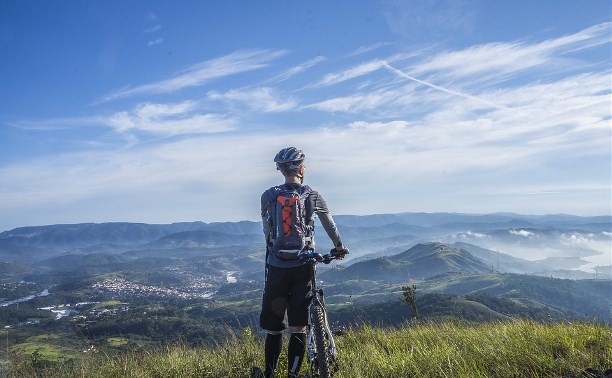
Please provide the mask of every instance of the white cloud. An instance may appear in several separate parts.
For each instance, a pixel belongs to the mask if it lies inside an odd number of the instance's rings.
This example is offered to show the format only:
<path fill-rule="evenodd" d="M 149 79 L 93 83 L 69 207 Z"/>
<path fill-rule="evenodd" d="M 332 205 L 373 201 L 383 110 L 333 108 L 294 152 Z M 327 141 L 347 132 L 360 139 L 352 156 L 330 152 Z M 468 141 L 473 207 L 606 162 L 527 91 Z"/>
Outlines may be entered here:
<path fill-rule="evenodd" d="M 194 111 L 197 109 L 197 103 L 190 101 L 176 104 L 159 104 L 147 103 L 139 105 L 131 111 L 126 111 L 115 113 L 107 119 L 106 123 L 117 131 L 122 133 L 130 131 L 143 131 L 156 134 L 167 135 L 191 134 L 196 133 L 216 133 L 232 130 L 236 121 L 222 114 L 201 114 Z"/>
<path fill-rule="evenodd" d="M 598 46 L 607 24 L 569 36 L 532 44 L 524 42 L 488 44 L 436 55 L 407 53 L 368 61 L 315 78 L 308 69 L 326 61 L 320 56 L 285 71 L 272 66 L 274 72 L 284 72 L 260 87 L 240 81 L 232 88 L 210 88 L 205 99 L 163 103 L 160 97 L 130 108 L 114 109 L 112 115 L 15 122 L 11 125 L 29 130 L 52 130 L 92 125 L 108 127 L 126 137 L 149 136 L 148 143 L 34 159 L 26 163 L 0 166 L 0 177 L 7 178 L 0 187 L 0 211 L 6 219 L 35 215 L 38 210 L 61 205 L 77 214 L 83 204 L 107 200 L 114 204 L 121 198 L 137 202 L 139 208 L 158 208 L 167 217 L 162 220 L 203 219 L 258 219 L 256 199 L 264 188 L 280 180 L 271 159 L 282 146 L 297 145 L 308 155 L 308 182 L 323 192 L 336 213 L 374 213 L 408 211 L 443 211 L 476 212 L 500 211 L 593 214 L 610 212 L 610 90 L 609 69 L 597 71 L 597 64 L 581 74 L 574 71 L 578 57 L 569 68 L 555 58 L 587 46 Z M 272 65 L 286 51 L 268 50 L 247 50 L 208 60 L 169 78 L 109 95 L 106 100 L 136 95 L 164 94 Z M 303 87 L 291 80 L 299 73 L 319 86 Z M 226 194 L 235 189 L 237 177 L 246 188 L 238 200 Z M 265 133 L 251 134 L 253 122 L 270 125 Z M 533 76 L 535 66 L 550 68 L 543 76 Z M 93 213 L 83 214 L 83 222 L 95 219 Z M 117 212 L 116 219 L 131 219 Z M 298 98 L 292 84 L 301 88 Z M 179 140 L 165 136 L 186 135 Z M 520 81 L 506 81 L 511 75 Z"/>
<path fill-rule="evenodd" d="M 497 42 L 469 47 L 463 50 L 441 52 L 430 58 L 423 59 L 419 64 L 411 66 L 409 70 L 414 76 L 425 75 L 434 75 L 438 80 L 455 81 L 462 79 L 479 82 L 487 80 L 497 81 L 507 79 L 509 75 L 542 65 L 553 66 L 558 57 L 577 50 L 594 47 L 608 43 L 612 23 L 604 23 L 584 30 L 574 34 L 537 43 L 519 42 Z M 576 65 L 576 61 L 572 61 L 571 65 Z"/>
<path fill-rule="evenodd" d="M 527 237 L 534 236 L 535 236 L 535 234 L 526 230 L 518 229 L 519 230 L 510 229 L 509 232 L 511 234 L 527 238 Z"/>
<path fill-rule="evenodd" d="M 102 98 L 99 102 L 105 102 L 125 97 L 137 95 L 167 93 L 179 91 L 185 88 L 203 85 L 212 80 L 244 72 L 260 69 L 266 67 L 273 61 L 286 53 L 285 51 L 271 50 L 242 50 L 217 58 L 205 61 L 192 66 L 180 73 L 168 79 L 156 82 L 122 90 L 108 95 Z"/>
<path fill-rule="evenodd" d="M 561 235 L 560 243 L 565 246 L 575 249 L 581 249 L 598 251 L 607 254 L 609 259 L 612 259 L 612 246 L 610 236 L 604 232 L 600 235 L 591 233 L 575 233 L 567 234 L 565 233 Z"/>
<path fill-rule="evenodd" d="M 297 66 L 291 68 L 285 71 L 273 78 L 268 81 L 269 83 L 285 81 L 292 77 L 305 71 L 316 65 L 326 61 L 327 59 L 322 56 L 318 56 L 305 62 Z"/>
<path fill-rule="evenodd" d="M 163 38 L 157 38 L 157 39 L 147 42 L 147 46 L 152 46 L 160 44 L 164 43 L 163 42 Z"/>
<path fill-rule="evenodd" d="M 359 78 L 371 80 L 359 92 L 322 100 L 311 107 L 322 110 L 350 112 L 373 109 L 368 104 L 384 104 L 384 112 L 388 114 L 389 108 L 385 93 L 397 98 L 404 91 L 420 91 L 417 96 L 423 98 L 408 97 L 409 102 L 397 100 L 390 102 L 409 111 L 426 104 L 430 98 L 447 106 L 454 95 L 479 103 L 471 107 L 486 106 L 500 108 L 513 107 L 516 101 L 526 104 L 535 97 L 529 93 L 523 97 L 503 98 L 498 94 L 518 92 L 517 86 L 521 83 L 527 88 L 547 87 L 543 81 L 535 82 L 530 79 L 533 70 L 547 66 L 546 77 L 556 74 L 565 74 L 576 70 L 583 65 L 577 59 L 567 60 L 564 56 L 571 52 L 599 46 L 609 41 L 611 23 L 603 23 L 571 35 L 536 43 L 518 42 L 498 42 L 472 46 L 462 50 L 439 52 L 432 56 L 431 51 L 423 50 L 423 54 L 396 54 L 388 58 L 371 60 L 343 70 L 326 75 L 313 86 L 323 88 Z M 581 88 L 571 88 L 577 91 L 609 94 L 609 86 L 604 86 L 601 92 L 592 91 L 585 85 Z M 610 74 L 606 72 L 602 74 L 590 74 L 598 79 L 598 88 L 602 88 L 601 78 Z M 582 79 L 575 77 L 582 84 L 590 79 L 589 74 Z M 383 74 L 379 68 L 385 68 L 392 76 Z M 552 92 L 560 96 L 571 97 L 561 92 Z M 433 93 L 431 89 L 448 94 Z M 407 80 L 393 80 L 393 76 Z M 503 83 L 508 83 L 508 88 L 504 89 Z"/>
<path fill-rule="evenodd" d="M 334 85 L 340 83 L 344 81 L 353 79 L 373 72 L 378 70 L 384 66 L 384 62 L 377 60 L 367 62 L 354 67 L 348 69 L 338 73 L 327 74 L 319 83 L 315 84 L 315 86 L 325 86 Z"/>
<path fill-rule="evenodd" d="M 481 98 L 465 93 L 453 90 L 437 85 L 421 80 L 411 76 L 392 66 L 388 62 L 384 62 L 384 67 L 388 69 L 392 72 L 402 77 L 416 82 L 427 86 L 440 91 L 453 95 L 464 97 L 469 99 L 484 103 L 490 106 L 501 108 L 507 108 L 501 105 L 496 104 L 488 100 Z"/>
<path fill-rule="evenodd" d="M 278 93 L 275 89 L 268 87 L 262 87 L 260 88 L 231 90 L 223 93 L 216 91 L 212 91 L 207 94 L 207 97 L 212 100 L 219 100 L 229 102 L 235 102 L 245 104 L 248 108 L 266 113 L 271 112 L 279 112 L 286 111 L 296 108 L 297 102 L 289 96 L 284 96 Z"/>
<path fill-rule="evenodd" d="M 351 56 L 356 56 L 368 53 L 375 50 L 391 45 L 391 43 L 385 42 L 380 42 L 367 46 L 361 46 L 350 54 L 348 55 Z"/>
<path fill-rule="evenodd" d="M 84 116 L 82 117 L 68 117 L 37 120 L 21 120 L 9 122 L 7 123 L 9 126 L 24 130 L 33 131 L 50 131 L 71 129 L 94 125 L 95 126 L 106 126 L 105 118 L 100 116 Z"/>
<path fill-rule="evenodd" d="M 398 100 L 398 93 L 394 91 L 372 91 L 374 92 L 361 93 L 353 95 L 328 99 L 317 103 L 303 106 L 307 109 L 310 108 L 328 112 L 340 112 L 355 113 L 359 114 L 364 112 L 371 111 L 375 112 L 382 107 L 387 108 Z"/>

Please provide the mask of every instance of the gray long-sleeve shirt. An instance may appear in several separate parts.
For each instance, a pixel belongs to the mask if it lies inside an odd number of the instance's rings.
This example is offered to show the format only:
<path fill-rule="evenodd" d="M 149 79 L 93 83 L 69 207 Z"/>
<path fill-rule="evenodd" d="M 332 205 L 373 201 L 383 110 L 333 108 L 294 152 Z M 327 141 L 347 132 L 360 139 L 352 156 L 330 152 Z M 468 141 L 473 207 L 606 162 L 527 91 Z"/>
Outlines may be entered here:
<path fill-rule="evenodd" d="M 316 191 L 311 189 L 311 191 L 307 198 L 306 205 L 306 210 L 307 214 L 316 214 L 328 236 L 329 236 L 334 246 L 339 246 L 343 245 L 338 229 L 323 197 Z M 261 197 L 261 214 L 263 226 L 263 231 L 266 238 L 267 248 L 270 248 L 269 241 L 269 236 L 272 230 L 267 218 L 267 210 L 270 203 L 274 203 L 280 191 L 290 189 L 299 189 L 303 185 L 296 183 L 287 183 L 273 187 L 265 191 Z M 267 253 L 267 263 L 273 266 L 283 268 L 289 268 L 303 265 L 298 261 L 290 261 L 282 260 L 271 253 Z"/>

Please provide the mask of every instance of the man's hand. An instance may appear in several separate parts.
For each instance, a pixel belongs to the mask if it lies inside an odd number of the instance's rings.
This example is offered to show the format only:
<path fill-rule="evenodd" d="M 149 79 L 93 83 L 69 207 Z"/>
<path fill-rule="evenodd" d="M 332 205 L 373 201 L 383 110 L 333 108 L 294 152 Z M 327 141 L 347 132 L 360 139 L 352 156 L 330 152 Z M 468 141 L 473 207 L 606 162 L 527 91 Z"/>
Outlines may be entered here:
<path fill-rule="evenodd" d="M 338 260 L 340 260 L 344 259 L 345 255 L 349 253 L 349 249 L 343 245 L 342 245 L 331 249 L 330 253 Z"/>

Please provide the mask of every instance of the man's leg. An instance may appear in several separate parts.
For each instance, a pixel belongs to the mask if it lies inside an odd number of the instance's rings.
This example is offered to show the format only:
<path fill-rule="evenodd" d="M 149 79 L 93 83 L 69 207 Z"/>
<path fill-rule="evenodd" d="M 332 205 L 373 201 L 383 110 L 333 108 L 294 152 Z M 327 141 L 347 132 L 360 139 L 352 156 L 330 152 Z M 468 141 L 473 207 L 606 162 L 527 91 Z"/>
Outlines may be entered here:
<path fill-rule="evenodd" d="M 290 326 L 289 329 L 291 333 L 288 348 L 288 362 L 289 376 L 292 377 L 297 376 L 303 360 L 305 351 L 306 343 L 306 326 Z"/>
<path fill-rule="evenodd" d="M 291 334 L 288 349 L 288 368 L 290 377 L 297 375 L 303 360 L 306 347 L 306 336 L 308 320 L 308 308 L 310 300 L 308 294 L 311 288 L 310 275 L 310 268 L 307 264 L 295 270 L 293 277 L 293 281 L 291 287 L 291 291 L 290 301 L 287 312 L 289 330 Z"/>
<path fill-rule="evenodd" d="M 266 279 L 262 303 L 262 310 L 260 316 L 260 327 L 268 331 L 265 342 L 265 363 L 264 374 L 266 378 L 273 377 L 278 363 L 282 348 L 282 335 L 285 325 L 283 321 L 287 307 L 289 294 L 289 289 L 285 279 L 285 269 L 281 269 L 268 266 L 266 268 Z"/>
<path fill-rule="evenodd" d="M 264 374 L 266 378 L 272 377 L 277 367 L 282 348 L 282 332 L 268 332 L 265 342 L 265 369 Z"/>

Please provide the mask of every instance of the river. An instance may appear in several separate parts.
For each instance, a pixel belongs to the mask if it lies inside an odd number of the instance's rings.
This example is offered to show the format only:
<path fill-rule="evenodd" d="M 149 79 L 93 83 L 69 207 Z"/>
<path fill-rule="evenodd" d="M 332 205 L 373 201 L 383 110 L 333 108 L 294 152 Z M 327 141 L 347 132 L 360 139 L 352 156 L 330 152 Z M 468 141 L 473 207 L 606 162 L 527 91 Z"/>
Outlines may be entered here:
<path fill-rule="evenodd" d="M 28 295 L 28 296 L 13 300 L 0 303 L 0 307 L 7 307 L 11 305 L 19 303 L 28 301 L 37 297 L 46 296 L 50 295 L 49 294 L 49 289 L 46 289 L 41 292 L 36 294 Z"/>

